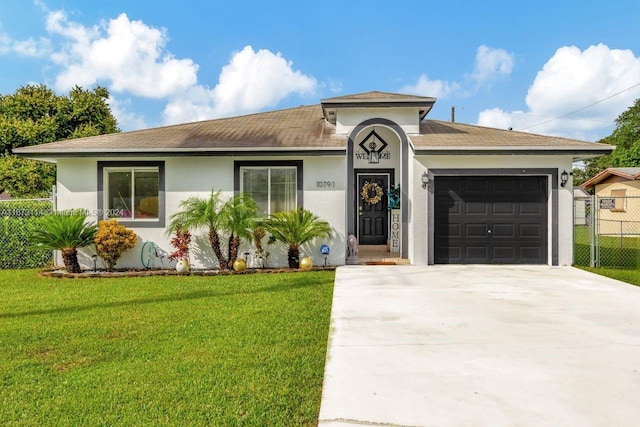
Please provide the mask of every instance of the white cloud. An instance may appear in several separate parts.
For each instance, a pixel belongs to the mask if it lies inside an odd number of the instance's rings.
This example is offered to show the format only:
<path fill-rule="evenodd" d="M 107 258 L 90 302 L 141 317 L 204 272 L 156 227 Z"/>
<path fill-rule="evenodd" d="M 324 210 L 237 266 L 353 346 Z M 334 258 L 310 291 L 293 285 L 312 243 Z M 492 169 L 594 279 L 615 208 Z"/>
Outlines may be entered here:
<path fill-rule="evenodd" d="M 0 31 L 0 54 L 8 54 L 15 53 L 21 56 L 32 57 L 42 57 L 48 55 L 51 50 L 51 45 L 49 40 L 45 38 L 40 38 L 36 40 L 31 37 L 25 40 L 16 40 L 12 38 L 4 32 Z"/>
<path fill-rule="evenodd" d="M 499 76 L 507 76 L 511 74 L 514 64 L 514 55 L 501 48 L 496 49 L 481 45 L 477 50 L 474 70 L 470 78 L 480 84 L 488 82 Z"/>
<path fill-rule="evenodd" d="M 314 94 L 318 87 L 316 79 L 293 68 L 293 63 L 281 54 L 265 49 L 255 51 L 250 45 L 232 54 L 229 63 L 222 68 L 214 88 L 198 83 L 198 65 L 189 58 L 177 58 L 166 49 L 169 39 L 167 29 L 153 27 L 139 20 L 132 20 L 124 12 L 115 18 L 102 21 L 98 25 L 88 26 L 71 20 L 63 10 L 51 10 L 39 0 L 34 0 L 46 16 L 46 26 L 50 39 L 16 41 L 0 30 L 0 55 L 12 52 L 30 56 L 47 55 L 56 67 L 48 67 L 48 72 L 54 72 L 53 87 L 62 93 L 77 85 L 87 87 L 98 84 L 107 87 L 111 93 L 110 105 L 119 125 L 126 130 L 147 127 L 146 118 L 131 112 L 131 98 L 159 99 L 166 102 L 162 117 L 165 123 L 187 122 L 254 112 L 275 106 L 286 97 L 293 95 L 304 96 Z M 341 91 L 340 82 L 330 82 L 332 90 Z"/>
<path fill-rule="evenodd" d="M 430 80 L 426 74 L 422 74 L 414 85 L 406 85 L 399 90 L 400 93 L 411 94 L 422 96 L 427 96 L 439 98 L 444 98 L 451 94 L 452 92 L 460 89 L 460 85 L 455 82 L 449 82 L 441 80 Z"/>
<path fill-rule="evenodd" d="M 584 139 L 599 139 L 605 129 L 610 129 L 616 117 L 633 104 L 634 100 L 640 96 L 640 87 L 616 94 L 640 82 L 640 58 L 635 56 L 631 50 L 610 49 L 607 45 L 588 46 L 583 52 L 575 46 L 559 48 L 538 73 L 527 93 L 525 101 L 529 111 L 508 112 L 497 108 L 484 110 L 479 115 L 478 124 L 487 126 L 512 127 L 516 130 L 527 130 L 535 133 L 552 134 Z M 595 103 L 595 105 L 558 120 L 553 119 L 583 108 Z"/>
<path fill-rule="evenodd" d="M 291 61 L 287 61 L 279 52 L 275 54 L 265 49 L 254 51 L 251 46 L 247 46 L 240 51 L 234 53 L 229 63 L 222 68 L 217 85 L 211 90 L 201 86 L 195 86 L 172 100 L 167 106 L 163 114 L 166 123 L 174 123 L 255 112 L 273 106 L 286 97 L 292 94 L 304 95 L 311 94 L 317 89 L 317 81 L 313 78 L 293 69 Z"/>
<path fill-rule="evenodd" d="M 409 84 L 402 87 L 398 92 L 440 98 L 445 98 L 452 95 L 466 96 L 470 96 L 484 85 L 488 85 L 499 76 L 507 76 L 511 74 L 514 64 L 514 55 L 501 48 L 492 48 L 482 45 L 477 49 L 473 73 L 466 74 L 462 82 L 439 80 L 440 79 L 430 80 L 426 74 L 421 74 L 415 84 Z"/>
<path fill-rule="evenodd" d="M 167 30 L 152 27 L 139 20 L 131 20 L 124 13 L 97 26 L 89 27 L 69 20 L 63 11 L 47 11 L 47 30 L 53 35 L 62 36 L 63 47 L 51 55 L 52 60 L 61 68 L 55 79 L 55 88 L 63 92 L 76 85 L 85 86 L 101 84 L 109 88 L 111 92 L 129 94 L 138 97 L 169 100 L 163 112 L 164 123 L 187 122 L 258 111 L 273 106 L 286 97 L 292 94 L 304 95 L 313 93 L 317 87 L 316 79 L 293 69 L 292 62 L 287 60 L 280 54 L 265 49 L 254 51 L 250 45 L 233 54 L 229 63 L 222 68 L 217 85 L 212 89 L 198 83 L 198 66 L 190 59 L 178 59 L 166 50 L 168 39 Z M 125 104 L 114 102 L 112 106 L 115 115 L 123 128 L 140 127 L 145 123 L 143 118 L 127 113 Z"/>
<path fill-rule="evenodd" d="M 98 83 L 107 85 L 114 92 L 128 92 L 134 95 L 149 98 L 163 98 L 181 92 L 197 83 L 197 74 L 198 66 L 189 59 L 177 59 L 165 50 L 168 39 L 165 29 L 152 28 L 141 21 L 129 19 L 126 14 L 120 14 L 117 18 L 102 22 L 100 26 L 88 27 L 69 21 L 63 11 L 48 12 L 47 29 L 50 33 L 62 36 L 66 41 L 62 50 L 52 55 L 52 60 L 63 68 L 56 78 L 55 87 L 59 90 L 67 90 L 75 85 L 88 86 Z"/>
<path fill-rule="evenodd" d="M 302 94 L 310 94 L 316 89 L 317 83 L 315 79 L 292 69 L 292 62 L 284 59 L 280 53 L 275 54 L 263 48 L 255 53 L 251 46 L 247 46 L 242 50 L 234 54 L 229 64 L 223 67 L 217 86 L 212 90 L 217 110 L 221 115 L 226 114 L 255 111 L 276 105 L 280 100 L 292 93 Z"/>

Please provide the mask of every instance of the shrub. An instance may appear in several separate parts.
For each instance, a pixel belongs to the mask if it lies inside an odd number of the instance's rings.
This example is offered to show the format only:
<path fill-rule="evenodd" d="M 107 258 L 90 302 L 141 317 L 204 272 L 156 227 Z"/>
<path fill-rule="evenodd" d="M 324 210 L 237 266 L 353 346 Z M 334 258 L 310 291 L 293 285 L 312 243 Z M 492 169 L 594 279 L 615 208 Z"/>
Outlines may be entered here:
<path fill-rule="evenodd" d="M 94 239 L 97 254 L 104 260 L 107 270 L 112 271 L 115 265 L 124 252 L 135 247 L 137 243 L 137 235 L 114 219 L 115 220 L 105 220 L 100 222 Z"/>
<path fill-rule="evenodd" d="M 326 221 L 322 220 L 309 211 L 301 208 L 298 208 L 288 212 L 278 212 L 272 215 L 262 224 L 274 240 L 288 245 L 288 263 L 290 268 L 299 268 L 300 256 L 300 247 L 304 244 L 320 237 L 332 238 L 333 232 L 332 228 Z"/>
<path fill-rule="evenodd" d="M 180 227 L 177 227 L 174 232 L 174 236 L 171 240 L 171 244 L 176 250 L 169 255 L 169 260 L 174 261 L 184 260 L 189 262 L 189 246 L 191 242 L 191 234 L 188 229 L 184 229 Z"/>
<path fill-rule="evenodd" d="M 44 216 L 39 219 L 39 227 L 32 233 L 31 240 L 33 244 L 33 248 L 43 250 L 61 250 L 63 261 L 68 272 L 77 273 L 81 271 L 77 256 L 77 249 L 83 247 L 88 246 L 92 243 L 96 229 L 95 224 L 86 224 L 87 212 L 82 210 L 72 210 L 68 211 L 57 212 Z"/>

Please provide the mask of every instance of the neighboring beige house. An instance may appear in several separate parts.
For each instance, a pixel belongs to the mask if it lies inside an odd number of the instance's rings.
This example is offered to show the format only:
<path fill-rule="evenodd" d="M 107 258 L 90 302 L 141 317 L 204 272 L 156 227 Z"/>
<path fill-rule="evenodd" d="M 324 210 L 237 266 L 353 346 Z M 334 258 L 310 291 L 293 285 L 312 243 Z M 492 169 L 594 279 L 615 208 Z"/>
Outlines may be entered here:
<path fill-rule="evenodd" d="M 593 189 L 596 197 L 595 206 L 598 211 L 598 225 L 597 232 L 602 235 L 640 235 L 640 168 L 607 168 L 581 185 L 582 189 Z"/>
<path fill-rule="evenodd" d="M 190 196 L 207 196 L 213 187 L 228 196 L 244 191 L 256 199 L 263 215 L 300 206 L 328 221 L 335 230 L 335 238 L 302 249 L 320 263 L 319 245 L 330 245 L 329 263 L 336 265 L 345 264 L 347 236 L 355 234 L 361 245 L 386 250 L 387 241 L 398 247 L 393 256 L 415 265 L 450 263 L 571 265 L 573 257 L 573 220 L 571 216 L 573 195 L 570 173 L 573 162 L 610 153 L 614 147 L 575 140 L 426 119 L 436 98 L 380 92 L 370 92 L 321 100 L 317 105 L 45 144 L 17 149 L 16 155 L 57 163 L 58 209 L 84 208 L 95 214 L 93 220 L 115 217 L 138 234 L 141 242 L 153 241 L 168 252 L 171 248 L 164 228 L 183 200 Z M 216 267 L 204 236 L 195 241 L 194 267 Z M 388 209 L 386 190 L 400 184 L 400 212 L 392 218 Z M 128 252 L 118 266 L 140 267 L 140 250 Z M 273 248 L 273 264 L 286 264 L 284 250 Z M 91 266 L 88 256 L 84 265 Z"/>

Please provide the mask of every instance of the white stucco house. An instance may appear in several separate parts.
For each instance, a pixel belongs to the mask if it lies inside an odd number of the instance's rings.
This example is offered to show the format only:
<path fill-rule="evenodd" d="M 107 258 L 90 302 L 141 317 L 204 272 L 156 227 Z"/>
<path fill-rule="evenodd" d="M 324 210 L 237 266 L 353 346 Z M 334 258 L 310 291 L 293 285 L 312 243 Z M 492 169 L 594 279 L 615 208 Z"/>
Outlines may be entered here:
<path fill-rule="evenodd" d="M 14 150 L 18 155 L 57 163 L 58 209 L 85 208 L 95 214 L 93 221 L 114 216 L 138 233 L 141 242 L 152 241 L 167 251 L 171 250 L 165 227 L 182 200 L 194 195 L 207 196 L 213 187 L 229 195 L 246 191 L 256 199 L 264 215 L 301 206 L 329 222 L 336 232 L 332 241 L 319 241 L 303 251 L 319 261 L 318 246 L 324 243 L 331 247 L 329 262 L 335 265 L 345 264 L 347 235 L 354 234 L 362 245 L 381 247 L 392 240 L 398 251 L 396 256 L 414 265 L 449 263 L 500 264 L 510 263 L 564 265 L 572 264 L 572 182 L 563 172 L 572 170 L 572 162 L 610 153 L 613 147 L 582 141 L 426 119 L 436 98 L 377 92 L 370 92 L 324 99 L 318 105 L 51 143 Z M 399 218 L 392 231 L 387 195 L 376 200 L 376 186 L 385 191 L 399 184 L 401 191 Z M 195 260 L 196 267 L 215 267 L 213 254 L 206 254 L 206 243 Z M 119 266 L 140 266 L 139 255 L 132 252 L 120 261 Z M 368 196 L 363 199 L 362 190 L 368 182 Z"/>

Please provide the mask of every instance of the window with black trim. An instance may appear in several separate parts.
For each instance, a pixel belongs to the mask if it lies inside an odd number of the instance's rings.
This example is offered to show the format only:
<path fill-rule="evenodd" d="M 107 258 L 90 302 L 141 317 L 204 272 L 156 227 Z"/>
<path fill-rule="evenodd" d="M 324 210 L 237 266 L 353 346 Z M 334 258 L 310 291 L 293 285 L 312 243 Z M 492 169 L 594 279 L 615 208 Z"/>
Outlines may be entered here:
<path fill-rule="evenodd" d="M 117 219 L 124 223 L 129 223 L 136 227 L 164 227 L 164 162 L 98 162 L 98 197 L 99 219 Z"/>
<path fill-rule="evenodd" d="M 235 166 L 235 191 L 250 195 L 258 206 L 258 215 L 264 217 L 277 212 L 288 211 L 302 205 L 302 161 L 275 161 L 271 162 L 257 161 L 236 161 Z"/>

